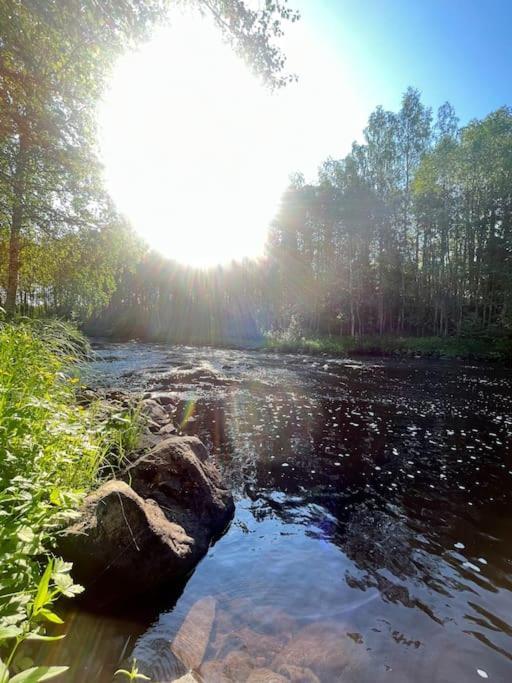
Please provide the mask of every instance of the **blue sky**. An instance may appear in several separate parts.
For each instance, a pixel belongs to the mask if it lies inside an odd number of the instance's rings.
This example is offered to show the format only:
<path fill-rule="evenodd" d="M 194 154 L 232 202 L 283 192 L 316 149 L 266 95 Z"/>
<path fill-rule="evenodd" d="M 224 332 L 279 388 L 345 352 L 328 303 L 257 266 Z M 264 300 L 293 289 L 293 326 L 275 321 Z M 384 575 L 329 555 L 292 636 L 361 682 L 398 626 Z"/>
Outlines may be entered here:
<path fill-rule="evenodd" d="M 447 99 L 454 105 L 462 122 L 482 116 L 504 104 L 512 104 L 512 41 L 510 35 L 512 24 L 512 1 L 492 0 L 290 0 L 290 4 L 300 9 L 303 20 L 338 58 L 341 68 L 349 70 L 358 84 L 360 100 L 369 111 L 378 103 L 392 109 L 397 109 L 401 94 L 409 84 L 422 90 L 424 102 L 436 108 Z"/>

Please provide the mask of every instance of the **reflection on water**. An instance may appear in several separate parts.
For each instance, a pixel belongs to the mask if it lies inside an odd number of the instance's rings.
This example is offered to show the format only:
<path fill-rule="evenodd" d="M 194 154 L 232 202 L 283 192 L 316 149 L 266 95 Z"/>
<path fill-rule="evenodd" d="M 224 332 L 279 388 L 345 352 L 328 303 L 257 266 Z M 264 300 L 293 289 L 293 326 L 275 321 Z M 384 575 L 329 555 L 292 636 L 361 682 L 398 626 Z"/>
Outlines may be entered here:
<path fill-rule="evenodd" d="M 509 681 L 512 675 L 512 465 L 510 461 L 512 374 L 504 369 L 419 361 L 348 361 L 269 355 L 261 353 L 132 345 L 109 345 L 88 372 L 101 371 L 103 382 L 138 387 L 156 385 L 160 373 L 186 363 L 205 364 L 238 382 L 215 388 L 202 382 L 180 387 L 177 423 L 183 422 L 183 432 L 200 436 L 209 446 L 237 498 L 236 518 L 223 538 L 214 545 L 177 596 L 159 597 L 155 604 L 127 611 L 128 617 L 112 620 L 80 614 L 55 659 L 81 652 L 69 681 L 109 680 L 120 659 L 132 651 L 156 680 L 170 680 L 182 670 L 182 662 L 198 671 L 205 681 L 348 681 L 472 681 L 486 674 L 493 681 Z"/>

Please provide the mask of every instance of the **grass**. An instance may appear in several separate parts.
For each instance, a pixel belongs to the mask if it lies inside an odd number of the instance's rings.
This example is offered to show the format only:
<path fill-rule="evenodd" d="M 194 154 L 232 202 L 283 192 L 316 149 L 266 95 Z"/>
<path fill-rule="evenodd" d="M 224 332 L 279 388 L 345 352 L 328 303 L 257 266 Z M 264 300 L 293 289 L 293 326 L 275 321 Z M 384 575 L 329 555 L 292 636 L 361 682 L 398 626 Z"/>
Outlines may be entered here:
<path fill-rule="evenodd" d="M 44 639 L 44 623 L 57 623 L 57 618 L 48 606 L 61 594 L 71 597 L 78 591 L 69 575 L 70 566 L 51 556 L 57 533 L 75 517 L 82 498 L 119 464 L 126 451 L 135 444 L 137 433 L 136 413 L 114 413 L 99 402 L 83 408 L 78 403 L 76 394 L 80 383 L 74 366 L 88 351 L 87 342 L 70 326 L 59 322 L 21 321 L 15 324 L 0 323 L 0 556 L 0 653 L 7 659 L 5 664 L 0 663 L 0 683 L 25 679 L 9 676 L 19 668 L 15 655 L 20 643 L 27 639 Z"/>
<path fill-rule="evenodd" d="M 335 355 L 349 356 L 354 355 L 409 356 L 509 361 L 512 357 L 512 344 L 509 340 L 501 338 L 494 339 L 463 337 L 426 337 L 370 336 L 365 338 L 343 337 L 325 337 L 309 338 L 303 337 L 292 339 L 282 336 L 268 335 L 265 341 L 265 348 L 281 352 L 313 354 L 312 355 L 325 353 Z"/>

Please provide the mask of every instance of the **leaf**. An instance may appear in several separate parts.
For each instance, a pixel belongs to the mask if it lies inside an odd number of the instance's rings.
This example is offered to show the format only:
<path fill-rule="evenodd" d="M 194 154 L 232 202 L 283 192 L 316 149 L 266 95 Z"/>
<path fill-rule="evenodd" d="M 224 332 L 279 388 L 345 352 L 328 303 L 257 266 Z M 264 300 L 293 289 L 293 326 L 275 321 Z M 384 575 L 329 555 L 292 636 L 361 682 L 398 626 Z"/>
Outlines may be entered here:
<path fill-rule="evenodd" d="M 30 633 L 26 639 L 30 641 L 39 641 L 52 642 L 60 640 L 64 638 L 66 634 L 55 636 L 48 636 L 43 634 L 37 633 Z"/>
<path fill-rule="evenodd" d="M 0 626 L 0 640 L 4 640 L 17 637 L 21 633 L 21 629 L 13 625 L 11 626 Z"/>
<path fill-rule="evenodd" d="M 34 533 L 30 527 L 26 526 L 22 526 L 17 532 L 17 536 L 22 542 L 27 543 L 31 543 L 34 539 Z"/>
<path fill-rule="evenodd" d="M 48 601 L 49 597 L 49 593 L 48 589 L 51 576 L 53 568 L 53 562 L 50 560 L 40 581 L 38 587 L 37 593 L 35 597 L 33 606 L 34 610 L 34 613 L 38 613 L 41 608 Z"/>
<path fill-rule="evenodd" d="M 63 573 L 67 573 L 71 570 L 73 566 L 71 562 L 65 562 L 62 558 L 58 557 L 54 559 L 54 573 L 57 574 Z"/>
<path fill-rule="evenodd" d="M 42 608 L 39 613 L 42 617 L 43 617 L 48 621 L 55 624 L 62 624 L 64 623 L 62 619 L 56 614 L 49 610 L 45 608 Z"/>
<path fill-rule="evenodd" d="M 42 666 L 38 667 L 33 667 L 17 674 L 9 680 L 9 683 L 35 683 L 53 678 L 63 673 L 70 668 L 66 666 L 53 666 L 47 667 Z"/>
<path fill-rule="evenodd" d="M 51 503 L 56 506 L 60 506 L 62 502 L 62 499 L 59 490 L 55 488 L 51 490 L 49 498 Z"/>
<path fill-rule="evenodd" d="M 55 574 L 54 579 L 55 585 L 62 594 L 67 597 L 73 597 L 78 594 L 80 594 L 84 590 L 83 587 L 77 584 L 74 584 L 72 578 L 67 574 Z"/>

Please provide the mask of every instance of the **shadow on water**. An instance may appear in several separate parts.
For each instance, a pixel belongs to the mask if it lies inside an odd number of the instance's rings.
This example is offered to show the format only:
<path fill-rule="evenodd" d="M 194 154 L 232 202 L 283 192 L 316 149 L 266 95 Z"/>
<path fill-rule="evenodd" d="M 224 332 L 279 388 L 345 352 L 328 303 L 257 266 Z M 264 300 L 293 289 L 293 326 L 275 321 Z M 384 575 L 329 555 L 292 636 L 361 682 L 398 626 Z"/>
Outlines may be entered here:
<path fill-rule="evenodd" d="M 74 611 L 69 635 L 51 658 L 76 661 L 69 681 L 109 680 L 120 659 L 133 652 L 155 680 L 169 680 L 181 670 L 169 646 L 184 623 L 193 635 L 189 664 L 198 668 L 205 681 L 265 681 L 272 671 L 276 681 L 477 681 L 484 671 L 494 681 L 509 681 L 512 670 L 512 464 L 510 460 L 512 374 L 501 368 L 418 361 L 316 359 L 248 352 L 120 344 L 106 346 L 87 372 L 109 386 L 122 384 L 139 389 L 156 385 L 161 374 L 175 366 L 206 364 L 234 381 L 219 388 L 201 382 L 175 388 L 180 399 L 175 420 L 187 434 L 198 434 L 207 444 L 238 499 L 235 519 L 225 535 L 212 547 L 186 584 L 137 605 L 126 604 L 125 614 L 110 618 Z M 196 623 L 194 607 L 201 599 L 212 619 Z"/>

